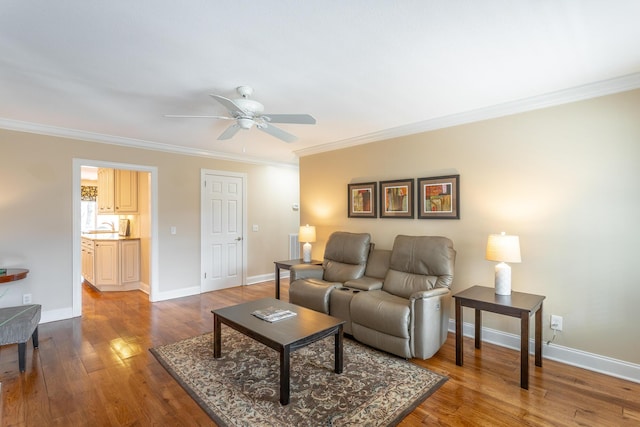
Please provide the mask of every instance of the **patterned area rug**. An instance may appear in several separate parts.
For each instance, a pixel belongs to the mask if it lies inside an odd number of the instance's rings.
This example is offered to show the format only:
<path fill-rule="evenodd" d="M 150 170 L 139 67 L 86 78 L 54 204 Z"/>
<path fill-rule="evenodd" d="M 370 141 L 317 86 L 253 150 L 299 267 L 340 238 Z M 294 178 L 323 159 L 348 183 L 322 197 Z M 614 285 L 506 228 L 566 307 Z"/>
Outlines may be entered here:
<path fill-rule="evenodd" d="M 397 357 L 369 348 L 349 339 L 344 339 L 344 369 L 342 375 L 334 372 L 334 338 L 329 337 L 291 353 L 291 390 L 290 405 L 282 406 L 279 402 L 279 353 L 227 327 L 222 327 L 222 358 L 213 360 L 213 333 L 194 337 L 175 343 L 149 349 L 154 356 L 211 417 L 220 426 L 394 426 L 443 384 L 447 378 Z"/>

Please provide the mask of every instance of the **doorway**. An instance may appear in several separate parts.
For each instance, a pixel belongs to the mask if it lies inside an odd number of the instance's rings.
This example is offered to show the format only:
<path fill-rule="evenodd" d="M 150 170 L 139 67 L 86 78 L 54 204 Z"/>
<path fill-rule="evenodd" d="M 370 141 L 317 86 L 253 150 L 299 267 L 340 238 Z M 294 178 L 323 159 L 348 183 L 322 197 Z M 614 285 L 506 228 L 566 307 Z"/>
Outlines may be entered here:
<path fill-rule="evenodd" d="M 73 254 L 72 258 L 73 280 L 72 317 L 82 316 L 82 288 L 80 251 L 81 241 L 81 172 L 82 166 L 144 172 L 145 181 L 142 185 L 146 186 L 148 196 L 140 201 L 146 213 L 145 220 L 141 222 L 140 236 L 145 235 L 146 246 L 145 250 L 148 255 L 147 259 L 140 265 L 145 271 L 148 281 L 148 292 L 150 302 L 155 301 L 158 295 L 158 240 L 157 219 L 158 215 L 157 200 L 157 168 L 141 165 L 108 162 L 84 159 L 73 159 L 73 166 L 72 175 L 73 183 L 72 212 L 73 222 L 72 226 L 73 240 L 72 246 Z"/>
<path fill-rule="evenodd" d="M 246 278 L 246 267 L 245 263 L 247 250 L 245 239 L 246 233 L 246 174 L 220 171 L 202 170 L 201 207 L 201 292 L 205 292 L 244 285 Z"/>

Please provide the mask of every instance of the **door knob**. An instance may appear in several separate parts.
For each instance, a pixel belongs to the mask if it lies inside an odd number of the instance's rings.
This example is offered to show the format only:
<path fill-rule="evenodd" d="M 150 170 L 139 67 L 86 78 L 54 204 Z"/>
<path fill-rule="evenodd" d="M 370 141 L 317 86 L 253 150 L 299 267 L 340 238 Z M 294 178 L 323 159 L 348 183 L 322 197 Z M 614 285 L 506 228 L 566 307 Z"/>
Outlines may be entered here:
<path fill-rule="evenodd" d="M 242 237 L 238 237 L 234 240 L 239 241 L 243 240 L 242 239 Z"/>

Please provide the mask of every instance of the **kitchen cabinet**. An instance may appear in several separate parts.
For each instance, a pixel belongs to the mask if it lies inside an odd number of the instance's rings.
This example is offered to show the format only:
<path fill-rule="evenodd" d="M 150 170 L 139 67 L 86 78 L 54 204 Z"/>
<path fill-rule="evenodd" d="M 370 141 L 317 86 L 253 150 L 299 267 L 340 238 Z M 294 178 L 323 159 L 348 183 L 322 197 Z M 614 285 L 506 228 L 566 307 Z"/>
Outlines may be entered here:
<path fill-rule="evenodd" d="M 98 168 L 98 193 L 97 197 L 98 209 L 98 214 L 130 214 L 138 212 L 138 172 L 129 170 L 116 170 L 108 168 Z"/>
<path fill-rule="evenodd" d="M 114 175 L 114 170 L 107 168 L 99 168 L 98 171 L 97 199 L 98 211 L 99 214 L 114 213 L 115 209 L 115 198 Z"/>
<path fill-rule="evenodd" d="M 83 237 L 81 246 L 82 250 L 82 275 L 85 280 L 101 291 L 117 291 L 138 289 L 140 284 L 140 239 L 106 238 L 97 236 L 90 238 Z"/>
<path fill-rule="evenodd" d="M 88 239 L 82 238 L 81 245 L 81 273 L 83 277 L 87 282 L 92 283 L 94 282 L 94 245 L 92 240 Z"/>
<path fill-rule="evenodd" d="M 114 184 L 115 192 L 114 196 L 115 200 L 115 213 L 125 214 L 136 213 L 138 212 L 138 172 L 129 170 L 115 170 L 114 177 Z"/>
<path fill-rule="evenodd" d="M 95 247 L 94 267 L 95 275 L 95 285 L 99 287 L 100 286 L 110 285 L 114 286 L 119 284 L 118 269 L 119 265 L 118 254 L 119 241 L 95 241 Z"/>
<path fill-rule="evenodd" d="M 120 280 L 122 284 L 136 282 L 140 281 L 140 240 L 122 240 L 120 243 Z"/>

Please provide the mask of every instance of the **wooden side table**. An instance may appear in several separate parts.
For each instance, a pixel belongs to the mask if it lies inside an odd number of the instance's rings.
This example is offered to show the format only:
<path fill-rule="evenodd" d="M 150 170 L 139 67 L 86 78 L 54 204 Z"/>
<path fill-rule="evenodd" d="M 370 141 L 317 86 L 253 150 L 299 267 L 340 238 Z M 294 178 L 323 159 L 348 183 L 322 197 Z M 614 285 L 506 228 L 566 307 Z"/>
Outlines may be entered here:
<path fill-rule="evenodd" d="M 481 349 L 481 310 L 509 316 L 521 318 L 521 373 L 520 384 L 523 389 L 528 389 L 529 367 L 529 317 L 535 313 L 535 365 L 541 367 L 542 363 L 542 312 L 544 296 L 512 291 L 511 295 L 497 295 L 494 288 L 478 286 L 474 286 L 454 295 L 455 300 L 456 334 L 456 365 L 463 366 L 463 324 L 462 307 L 475 308 L 475 348 Z"/>
<path fill-rule="evenodd" d="M 290 270 L 292 266 L 300 264 L 321 265 L 323 261 L 313 260 L 306 264 L 301 258 L 299 259 L 294 259 L 279 261 L 274 261 L 275 267 L 275 298 L 280 300 L 280 269 Z"/>
<path fill-rule="evenodd" d="M 5 273 L 0 274 L 0 283 L 8 283 L 8 282 L 20 280 L 25 278 L 29 272 L 29 269 L 15 268 L 7 268 Z"/>

